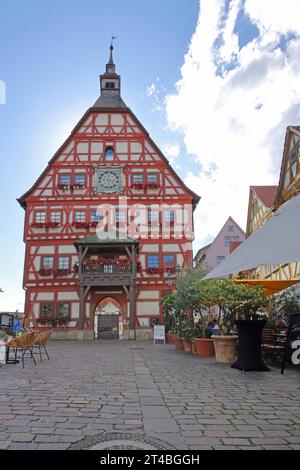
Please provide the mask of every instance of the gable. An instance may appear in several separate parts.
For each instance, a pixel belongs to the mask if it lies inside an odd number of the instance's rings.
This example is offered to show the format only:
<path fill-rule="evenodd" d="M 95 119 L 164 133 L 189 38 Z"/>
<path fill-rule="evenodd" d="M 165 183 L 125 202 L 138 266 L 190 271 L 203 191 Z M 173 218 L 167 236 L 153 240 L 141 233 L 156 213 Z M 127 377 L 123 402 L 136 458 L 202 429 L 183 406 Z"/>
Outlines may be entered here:
<path fill-rule="evenodd" d="M 57 186 L 60 173 L 82 172 L 86 174 L 87 181 L 91 182 L 91 173 L 96 165 L 126 165 L 126 172 L 134 171 L 143 172 L 146 176 L 148 172 L 159 173 L 160 185 L 164 187 L 167 194 L 175 199 L 184 196 L 192 199 L 195 206 L 199 201 L 200 197 L 188 189 L 170 165 L 166 158 L 134 115 L 129 109 L 113 109 L 108 110 L 91 108 L 82 118 L 66 141 L 50 161 L 47 167 L 30 190 L 25 193 L 18 201 L 24 207 L 26 203 L 26 198 L 30 196 L 41 197 L 53 196 L 54 187 Z M 106 147 L 112 147 L 114 151 L 114 162 L 105 161 L 104 155 Z"/>

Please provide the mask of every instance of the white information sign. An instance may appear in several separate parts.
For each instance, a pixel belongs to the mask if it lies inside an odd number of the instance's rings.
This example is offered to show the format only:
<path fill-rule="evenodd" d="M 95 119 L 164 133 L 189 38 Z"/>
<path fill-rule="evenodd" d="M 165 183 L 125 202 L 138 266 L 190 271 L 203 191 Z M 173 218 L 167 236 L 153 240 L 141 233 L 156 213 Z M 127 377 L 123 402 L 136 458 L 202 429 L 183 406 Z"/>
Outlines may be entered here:
<path fill-rule="evenodd" d="M 0 364 L 5 364 L 6 362 L 6 347 L 4 343 L 2 342 L 0 342 Z"/>
<path fill-rule="evenodd" d="M 154 345 L 157 340 L 162 341 L 163 341 L 165 345 L 165 326 L 163 325 L 155 325 L 154 327 L 153 338 Z"/>

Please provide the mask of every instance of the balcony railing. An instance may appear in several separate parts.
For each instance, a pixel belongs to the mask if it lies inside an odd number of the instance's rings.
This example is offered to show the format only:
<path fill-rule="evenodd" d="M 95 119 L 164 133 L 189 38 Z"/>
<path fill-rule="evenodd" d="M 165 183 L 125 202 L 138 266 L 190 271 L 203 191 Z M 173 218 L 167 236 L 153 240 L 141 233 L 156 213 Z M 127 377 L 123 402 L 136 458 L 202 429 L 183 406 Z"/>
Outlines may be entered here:
<path fill-rule="evenodd" d="M 95 275 L 99 274 L 102 275 L 123 274 L 129 274 L 133 271 L 131 271 L 131 266 L 126 265 L 108 264 L 96 264 L 94 265 L 86 266 L 82 266 L 82 274 L 88 274 Z"/>

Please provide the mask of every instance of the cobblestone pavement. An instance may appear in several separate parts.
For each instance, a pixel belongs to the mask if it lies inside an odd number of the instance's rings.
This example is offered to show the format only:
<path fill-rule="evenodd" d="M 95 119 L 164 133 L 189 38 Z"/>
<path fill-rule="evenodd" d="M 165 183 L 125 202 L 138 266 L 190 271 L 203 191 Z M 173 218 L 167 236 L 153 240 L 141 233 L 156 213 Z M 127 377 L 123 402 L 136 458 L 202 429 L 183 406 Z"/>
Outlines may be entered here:
<path fill-rule="evenodd" d="M 0 368 L 0 449 L 66 449 L 86 438 L 105 432 L 120 432 L 141 434 L 161 440 L 179 449 L 300 449 L 300 372 L 289 369 L 283 377 L 277 368 L 267 373 L 252 372 L 244 374 L 223 364 L 216 364 L 214 358 L 201 358 L 175 349 L 170 345 L 154 345 L 150 342 L 143 341 L 137 342 L 99 341 L 78 343 L 72 342 L 53 342 L 49 344 L 50 361 L 38 362 L 36 367 L 32 364 L 32 360 L 28 358 L 23 371 L 21 365 L 10 365 Z"/>

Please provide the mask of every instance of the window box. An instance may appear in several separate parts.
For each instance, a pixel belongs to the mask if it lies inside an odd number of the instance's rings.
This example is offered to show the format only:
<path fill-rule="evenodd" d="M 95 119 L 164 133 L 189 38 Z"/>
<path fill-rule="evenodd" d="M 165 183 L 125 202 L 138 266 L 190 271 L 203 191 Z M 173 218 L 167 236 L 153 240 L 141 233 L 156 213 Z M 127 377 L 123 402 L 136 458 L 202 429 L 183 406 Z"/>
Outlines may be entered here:
<path fill-rule="evenodd" d="M 55 275 L 59 277 L 60 276 L 68 275 L 70 274 L 70 270 L 68 269 L 58 269 L 55 271 Z"/>
<path fill-rule="evenodd" d="M 147 188 L 150 189 L 157 189 L 159 188 L 159 184 L 157 183 L 147 183 Z"/>
<path fill-rule="evenodd" d="M 88 229 L 90 227 L 90 223 L 88 222 L 73 222 L 72 226 L 73 225 L 76 229 Z"/>
<path fill-rule="evenodd" d="M 58 184 L 57 188 L 60 190 L 64 191 L 65 192 L 66 190 L 70 190 L 71 189 L 71 185 L 65 184 Z"/>
<path fill-rule="evenodd" d="M 59 222 L 47 222 L 45 225 L 46 228 L 56 228 L 60 226 Z"/>
<path fill-rule="evenodd" d="M 54 271 L 53 270 L 52 268 L 42 268 L 39 270 L 39 274 L 42 276 L 48 276 L 52 275 Z"/>
<path fill-rule="evenodd" d="M 134 183 L 131 185 L 132 189 L 143 190 L 144 188 L 144 184 L 142 183 Z"/>
<path fill-rule="evenodd" d="M 36 228 L 44 228 L 46 227 L 46 223 L 38 222 L 33 222 L 31 225 L 31 227 Z"/>
<path fill-rule="evenodd" d="M 72 190 L 76 189 L 74 190 L 83 189 L 85 188 L 84 184 L 73 184 L 75 185 L 70 185 L 70 189 Z"/>
<path fill-rule="evenodd" d="M 92 228 L 96 228 L 99 222 L 100 221 L 91 221 L 89 224 L 90 227 Z"/>
<path fill-rule="evenodd" d="M 146 270 L 148 274 L 158 274 L 160 271 L 160 269 L 158 268 L 151 267 L 153 268 L 147 268 Z"/>

